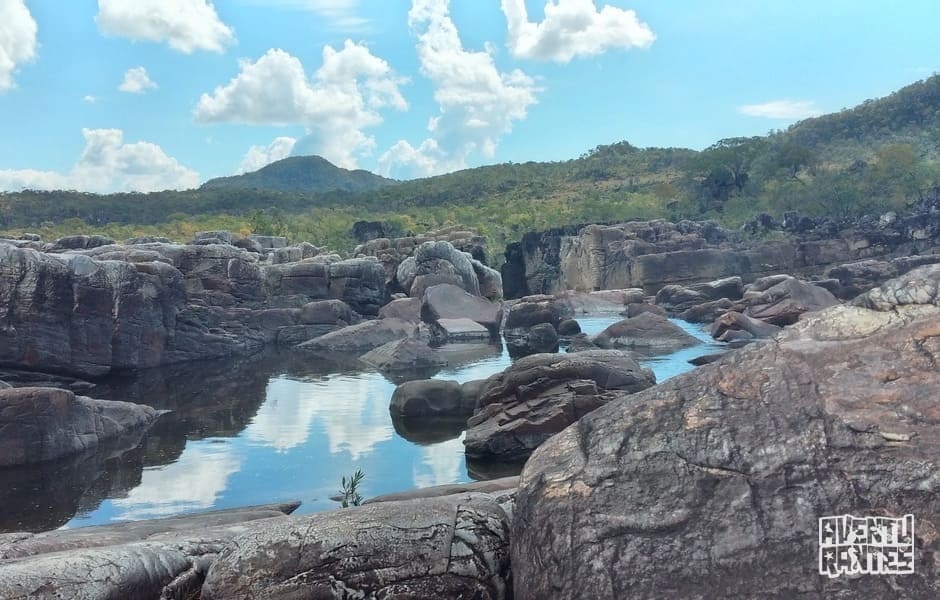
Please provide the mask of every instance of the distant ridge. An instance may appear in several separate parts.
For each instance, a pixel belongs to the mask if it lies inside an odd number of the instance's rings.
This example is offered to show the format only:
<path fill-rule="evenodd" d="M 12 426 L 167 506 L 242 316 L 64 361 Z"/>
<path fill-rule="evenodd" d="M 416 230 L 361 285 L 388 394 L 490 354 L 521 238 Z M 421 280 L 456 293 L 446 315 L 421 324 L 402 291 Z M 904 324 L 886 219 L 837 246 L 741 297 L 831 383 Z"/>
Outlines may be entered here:
<path fill-rule="evenodd" d="M 231 189 L 236 190 L 262 190 L 296 192 L 323 192 L 336 191 L 359 192 L 371 191 L 398 182 L 363 170 L 349 170 L 338 167 L 320 156 L 296 156 L 274 162 L 256 171 L 247 174 L 212 179 L 203 184 L 200 189 L 207 190 Z"/>

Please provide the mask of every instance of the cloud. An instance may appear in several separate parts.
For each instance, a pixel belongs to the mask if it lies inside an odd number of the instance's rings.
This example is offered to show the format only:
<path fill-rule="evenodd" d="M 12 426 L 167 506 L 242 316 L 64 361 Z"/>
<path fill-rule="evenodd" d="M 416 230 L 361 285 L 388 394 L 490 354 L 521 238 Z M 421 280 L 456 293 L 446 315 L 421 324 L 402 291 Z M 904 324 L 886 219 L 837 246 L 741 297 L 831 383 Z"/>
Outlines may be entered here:
<path fill-rule="evenodd" d="M 528 107 L 535 103 L 538 90 L 533 79 L 519 69 L 508 72 L 499 71 L 490 52 L 464 50 L 457 28 L 449 16 L 449 2 L 445 0 L 414 0 L 409 15 L 409 24 L 418 37 L 417 47 L 421 73 L 435 85 L 434 97 L 439 106 L 439 113 L 429 120 L 430 137 L 416 147 L 404 140 L 399 141 L 379 158 L 380 167 L 387 175 L 397 170 L 399 176 L 424 176 L 464 168 L 470 155 L 478 153 L 487 158 L 493 157 L 500 138 L 511 131 L 513 123 L 526 118 Z"/>
<path fill-rule="evenodd" d="M 297 138 L 287 137 L 279 137 L 266 147 L 257 145 L 251 146 L 243 158 L 236 174 L 240 174 L 255 171 L 273 162 L 289 157 L 297 142 Z"/>
<path fill-rule="evenodd" d="M 83 97 L 83 101 L 90 104 L 95 104 L 98 100 L 99 99 L 95 96 L 91 95 L 87 95 Z"/>
<path fill-rule="evenodd" d="M 514 57 L 567 63 L 574 58 L 601 54 L 611 49 L 647 48 L 655 41 L 656 36 L 647 24 L 639 20 L 635 12 L 606 5 L 598 11 L 594 0 L 550 0 L 546 2 L 543 21 L 538 23 L 529 22 L 524 0 L 502 0 L 501 5 L 508 22 L 508 35 L 507 44 Z"/>
<path fill-rule="evenodd" d="M 796 101 L 784 99 L 772 101 L 760 104 L 746 105 L 738 107 L 738 112 L 747 116 L 778 119 L 797 120 L 821 115 L 823 111 L 817 107 L 813 101 Z"/>
<path fill-rule="evenodd" d="M 118 88 L 120 91 L 139 94 L 144 92 L 148 89 L 157 88 L 157 84 L 151 80 L 144 67 L 140 66 L 129 69 L 125 72 L 124 79 Z"/>
<path fill-rule="evenodd" d="M 245 0 L 250 4 L 262 5 L 269 8 L 274 7 L 292 10 L 308 11 L 316 13 L 326 19 L 333 28 L 347 32 L 366 32 L 370 27 L 370 21 L 365 18 L 358 16 L 358 10 L 359 0 Z"/>
<path fill-rule="evenodd" d="M 212 508 L 227 488 L 229 478 L 240 470 L 242 459 L 234 451 L 228 440 L 221 444 L 211 441 L 189 442 L 181 455 L 176 461 L 164 466 L 144 469 L 139 485 L 130 490 L 124 497 L 112 499 L 112 503 L 117 510 L 116 519 L 123 520 L 154 518 Z"/>
<path fill-rule="evenodd" d="M 122 130 L 116 129 L 83 129 L 82 133 L 86 141 L 84 150 L 78 161 L 69 173 L 31 170 L 0 170 L 0 189 L 6 190 L 39 189 L 49 190 L 64 189 L 103 193 L 119 191 L 135 191 L 144 192 L 168 189 L 187 189 L 196 187 L 200 181 L 198 173 L 182 165 L 175 159 L 169 156 L 157 145 L 148 142 L 124 143 Z"/>
<path fill-rule="evenodd" d="M 303 146 L 343 167 L 356 168 L 358 156 L 370 155 L 375 146 L 375 139 L 363 131 L 383 122 L 382 109 L 406 110 L 408 105 L 398 88 L 407 81 L 397 76 L 386 61 L 373 55 L 367 47 L 347 40 L 340 51 L 328 45 L 323 48 L 323 64 L 309 79 L 299 59 L 280 49 L 270 49 L 256 61 L 241 60 L 239 74 L 224 86 L 219 86 L 210 94 L 203 94 L 194 110 L 195 121 L 206 123 L 238 123 L 262 125 L 305 125 L 308 133 Z"/>
<path fill-rule="evenodd" d="M 234 30 L 221 21 L 212 2 L 207 0 L 98 0 L 99 12 L 95 19 L 100 30 L 105 34 L 137 41 L 164 42 L 177 51 L 187 54 L 200 50 L 222 52 L 226 46 L 235 42 Z"/>
<path fill-rule="evenodd" d="M 37 24 L 23 0 L 0 0 L 0 93 L 15 87 L 13 75 L 21 64 L 34 60 L 36 56 L 37 44 Z"/>

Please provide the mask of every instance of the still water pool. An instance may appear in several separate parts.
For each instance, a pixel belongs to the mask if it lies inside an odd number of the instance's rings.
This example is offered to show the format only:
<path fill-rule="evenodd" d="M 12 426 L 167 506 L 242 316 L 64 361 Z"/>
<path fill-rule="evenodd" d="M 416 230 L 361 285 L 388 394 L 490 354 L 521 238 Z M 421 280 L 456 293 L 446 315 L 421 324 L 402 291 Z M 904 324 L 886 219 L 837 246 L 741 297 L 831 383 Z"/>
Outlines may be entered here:
<path fill-rule="evenodd" d="M 91 394 L 98 397 L 138 401 L 174 411 L 163 416 L 138 447 L 128 451 L 118 448 L 26 470 L 0 471 L 0 523 L 0 531 L 35 530 L 81 526 L 296 499 L 303 502 L 298 514 L 337 508 L 331 497 L 339 491 L 341 477 L 360 469 L 366 474 L 360 491 L 364 497 L 503 474 L 489 465 L 468 465 L 464 453 L 460 423 L 415 432 L 392 420 L 387 405 L 396 385 L 381 374 L 313 361 L 305 357 L 277 355 L 255 360 L 178 366 L 107 382 Z M 702 344 L 670 355 L 641 360 L 662 381 L 692 368 L 687 360 L 719 349 L 698 326 L 673 321 L 701 340 Z M 476 356 L 464 357 L 462 366 L 439 371 L 434 377 L 462 382 L 487 377 L 509 366 L 510 359 L 504 348 L 493 347 Z M 595 334 L 622 317 L 607 315 L 578 319 L 585 333 Z"/>

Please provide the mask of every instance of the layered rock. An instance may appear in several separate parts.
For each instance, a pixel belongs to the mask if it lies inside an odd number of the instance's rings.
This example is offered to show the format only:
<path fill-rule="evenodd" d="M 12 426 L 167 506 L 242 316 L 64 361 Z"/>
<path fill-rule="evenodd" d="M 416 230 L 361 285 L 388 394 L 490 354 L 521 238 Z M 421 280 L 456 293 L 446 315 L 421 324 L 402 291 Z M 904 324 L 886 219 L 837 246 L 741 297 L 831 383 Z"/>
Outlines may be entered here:
<path fill-rule="evenodd" d="M 487 329 L 493 337 L 498 336 L 503 314 L 501 306 L 477 295 L 470 294 L 459 286 L 445 283 L 426 288 L 422 296 L 422 302 L 420 311 L 421 317 L 425 322 L 434 323 L 441 320 L 468 319 L 479 324 Z"/>
<path fill-rule="evenodd" d="M 750 280 L 772 273 L 821 273 L 828 267 L 879 256 L 903 256 L 933 252 L 940 241 L 940 230 L 928 208 L 884 222 L 861 219 L 857 221 L 808 220 L 808 225 L 793 227 L 800 219 L 784 220 L 785 231 L 781 239 L 752 239 L 741 233 L 724 230 L 712 222 L 691 222 L 641 221 L 610 225 L 575 226 L 542 232 L 527 233 L 520 242 L 510 244 L 506 250 L 506 262 L 502 268 L 506 297 L 516 298 L 532 294 L 552 294 L 565 290 L 598 290 L 637 287 L 653 291 L 670 284 L 686 284 L 737 276 Z"/>
<path fill-rule="evenodd" d="M 287 264 L 263 264 L 258 255 L 232 246 L 215 236 L 202 239 L 203 245 L 183 245 L 149 242 L 129 246 L 103 245 L 50 254 L 2 243 L 0 248 L 0 365 L 95 377 L 117 370 L 151 367 L 175 362 L 256 353 L 269 343 L 296 344 L 356 320 L 355 315 L 338 315 L 333 323 L 311 321 L 301 310 L 308 302 L 330 298 L 345 300 L 357 313 L 376 314 L 386 298 L 382 268 L 375 260 L 328 261 L 318 258 Z"/>
<path fill-rule="evenodd" d="M 527 462 L 520 481 L 513 527 L 512 560 L 515 598 L 734 597 L 936 597 L 940 592 L 940 573 L 933 557 L 940 549 L 940 511 L 935 500 L 940 489 L 940 419 L 935 400 L 940 394 L 940 268 L 923 267 L 859 298 L 853 306 L 838 306 L 806 316 L 777 335 L 775 343 L 747 347 L 655 387 L 605 405 L 542 445 Z M 819 575 L 819 517 L 845 514 L 860 516 L 915 516 L 913 574 L 896 577 L 828 577 Z"/>
<path fill-rule="evenodd" d="M 515 462 L 524 460 L 536 448 L 547 439 L 591 411 L 621 395 L 632 393 L 654 385 L 655 379 L 651 371 L 640 367 L 630 355 L 616 350 L 591 350 L 573 354 L 538 354 L 519 359 L 511 367 L 489 379 L 480 393 L 477 410 L 468 422 L 468 428 L 464 442 L 468 458 Z"/>

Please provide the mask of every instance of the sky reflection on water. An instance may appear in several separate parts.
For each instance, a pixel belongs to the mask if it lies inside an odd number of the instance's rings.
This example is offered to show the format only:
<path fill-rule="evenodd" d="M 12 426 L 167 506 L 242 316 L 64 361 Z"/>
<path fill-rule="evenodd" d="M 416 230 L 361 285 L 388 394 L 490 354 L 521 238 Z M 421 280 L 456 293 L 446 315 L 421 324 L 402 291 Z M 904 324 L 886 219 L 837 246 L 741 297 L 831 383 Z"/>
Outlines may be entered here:
<path fill-rule="evenodd" d="M 299 375 L 288 373 L 269 375 L 259 371 L 258 377 L 267 377 L 263 401 L 245 428 L 233 436 L 188 439 L 180 455 L 167 464 L 143 467 L 139 484 L 124 492 L 104 498 L 98 505 L 78 513 L 66 526 L 75 527 L 121 520 L 150 518 L 195 511 L 298 499 L 304 502 L 298 513 L 315 512 L 338 507 L 330 497 L 339 491 L 341 477 L 361 468 L 366 475 L 360 491 L 366 497 L 418 487 L 469 481 L 461 432 L 443 427 L 440 432 L 418 432 L 410 441 L 397 432 L 387 407 L 396 385 L 380 374 L 371 372 Z M 676 321 L 686 330 L 702 340 L 704 344 L 663 357 L 643 361 L 662 381 L 692 368 L 687 359 L 716 351 L 717 346 L 696 326 Z M 510 362 L 505 348 L 501 353 L 439 372 L 435 377 L 463 382 L 486 377 L 504 369 Z M 578 319 L 586 333 L 594 334 L 622 317 L 607 315 Z"/>

